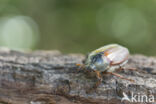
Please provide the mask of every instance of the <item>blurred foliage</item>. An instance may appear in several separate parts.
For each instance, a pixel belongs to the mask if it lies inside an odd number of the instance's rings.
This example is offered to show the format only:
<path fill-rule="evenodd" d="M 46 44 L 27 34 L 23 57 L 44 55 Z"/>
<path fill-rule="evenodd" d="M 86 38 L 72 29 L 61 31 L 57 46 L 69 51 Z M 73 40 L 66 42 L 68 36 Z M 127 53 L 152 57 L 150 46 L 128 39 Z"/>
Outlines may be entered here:
<path fill-rule="evenodd" d="M 30 49 L 40 49 L 49 50 L 56 49 L 66 53 L 76 52 L 77 53 L 86 53 L 90 51 L 100 47 L 106 44 L 117 43 L 125 46 L 129 48 L 132 53 L 140 53 L 148 55 L 156 55 L 156 6 L 156 0 L 106 0 L 57 0 L 0 0 L 0 45 L 9 47 L 13 49 L 29 50 Z"/>

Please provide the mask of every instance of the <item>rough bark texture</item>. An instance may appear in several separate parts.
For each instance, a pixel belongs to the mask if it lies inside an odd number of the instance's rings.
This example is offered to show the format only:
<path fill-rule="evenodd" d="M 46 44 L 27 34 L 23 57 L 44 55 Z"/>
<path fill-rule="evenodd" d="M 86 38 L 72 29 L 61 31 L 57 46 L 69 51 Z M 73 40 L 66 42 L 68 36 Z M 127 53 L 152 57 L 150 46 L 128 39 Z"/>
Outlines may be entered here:
<path fill-rule="evenodd" d="M 77 66 L 74 64 L 78 63 L 81 64 L 84 59 L 84 55 L 78 54 L 72 54 L 64 55 L 57 51 L 37 51 L 29 53 L 24 53 L 10 50 L 6 49 L 1 49 L 0 52 L 0 104 L 120 104 L 123 96 L 123 92 L 129 95 L 133 92 L 136 93 L 144 94 L 148 95 L 152 94 L 156 97 L 156 57 L 148 57 L 141 55 L 134 55 L 130 56 L 128 64 L 124 65 L 124 70 L 116 72 L 125 77 L 135 80 L 135 82 L 132 82 L 118 78 L 118 77 L 110 75 L 103 75 L 103 82 L 99 85 L 97 89 L 90 90 L 95 84 L 97 80 L 93 72 L 89 72 L 85 70 L 77 70 Z M 134 71 L 126 70 L 130 68 L 137 68 L 139 71 Z M 125 101 L 121 102 L 128 104 L 131 102 Z"/>

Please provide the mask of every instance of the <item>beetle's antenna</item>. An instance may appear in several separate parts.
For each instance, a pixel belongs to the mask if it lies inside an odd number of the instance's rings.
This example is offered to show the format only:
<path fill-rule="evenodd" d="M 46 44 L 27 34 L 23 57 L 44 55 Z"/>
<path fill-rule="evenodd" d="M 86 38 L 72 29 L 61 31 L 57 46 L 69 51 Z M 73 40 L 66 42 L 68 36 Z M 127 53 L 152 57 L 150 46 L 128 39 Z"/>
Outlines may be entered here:
<path fill-rule="evenodd" d="M 75 65 L 79 67 L 77 70 L 79 71 L 85 68 L 84 64 L 77 64 Z"/>

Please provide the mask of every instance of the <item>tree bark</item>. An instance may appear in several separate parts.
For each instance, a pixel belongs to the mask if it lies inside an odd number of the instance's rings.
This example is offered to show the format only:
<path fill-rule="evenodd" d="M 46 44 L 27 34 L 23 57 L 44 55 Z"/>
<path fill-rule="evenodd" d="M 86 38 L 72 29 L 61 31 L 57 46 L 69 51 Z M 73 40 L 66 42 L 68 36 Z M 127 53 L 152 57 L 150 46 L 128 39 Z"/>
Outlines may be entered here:
<path fill-rule="evenodd" d="M 133 103 L 125 100 L 121 103 L 121 98 L 123 97 L 123 93 L 127 94 L 130 97 L 132 93 L 139 94 L 138 96 L 145 95 L 152 95 L 156 98 L 156 57 L 149 57 L 141 55 L 131 55 L 127 64 L 123 68 L 125 69 L 123 70 L 115 72 L 127 78 L 132 79 L 136 82 L 131 82 L 112 75 L 103 74 L 103 80 L 101 84 L 97 88 L 93 88 L 93 87 L 97 81 L 94 72 L 87 70 L 83 68 L 81 70 L 74 64 L 82 64 L 82 62 L 85 58 L 84 55 L 78 54 L 70 54 L 64 55 L 57 51 L 39 51 L 31 52 L 27 53 L 14 51 L 7 49 L 1 49 L 0 52 L 0 104 L 119 104 L 123 103 L 128 104 Z M 136 70 L 127 70 L 129 69 L 138 69 Z"/>

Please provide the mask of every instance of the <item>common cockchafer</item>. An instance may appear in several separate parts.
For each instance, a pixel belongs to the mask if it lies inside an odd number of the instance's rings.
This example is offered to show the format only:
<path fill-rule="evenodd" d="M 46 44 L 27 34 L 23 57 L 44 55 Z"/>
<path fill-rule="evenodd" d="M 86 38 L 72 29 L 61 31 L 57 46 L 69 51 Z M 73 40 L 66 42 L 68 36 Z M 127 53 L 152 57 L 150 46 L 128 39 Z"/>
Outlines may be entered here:
<path fill-rule="evenodd" d="M 113 72 L 117 70 L 118 69 L 122 69 L 122 66 L 126 64 L 128 61 L 129 54 L 129 50 L 125 47 L 117 44 L 108 44 L 110 45 L 106 45 L 91 52 L 90 52 L 85 60 L 84 65 L 76 64 L 81 67 L 82 67 L 87 70 L 93 70 L 95 72 L 98 79 L 98 82 L 96 83 L 96 87 L 100 84 L 102 80 L 101 73 L 110 74 L 114 75 L 123 79 L 124 79 L 134 82 L 132 79 L 129 79 L 122 76 L 116 73 Z"/>

